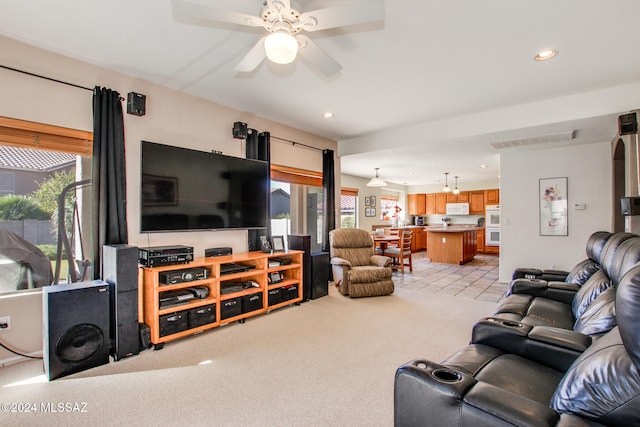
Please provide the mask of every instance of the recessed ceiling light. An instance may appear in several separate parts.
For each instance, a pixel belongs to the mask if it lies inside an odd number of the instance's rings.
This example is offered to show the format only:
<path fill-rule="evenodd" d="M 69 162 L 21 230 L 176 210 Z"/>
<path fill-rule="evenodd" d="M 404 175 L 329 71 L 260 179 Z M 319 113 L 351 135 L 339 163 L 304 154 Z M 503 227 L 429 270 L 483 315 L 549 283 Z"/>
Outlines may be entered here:
<path fill-rule="evenodd" d="M 488 166 L 483 164 L 478 167 L 482 168 L 487 168 Z"/>
<path fill-rule="evenodd" d="M 546 49 L 539 52 L 534 58 L 537 61 L 544 61 L 552 58 L 557 55 L 558 51 L 550 49 Z"/>
<path fill-rule="evenodd" d="M 333 116 L 335 115 L 331 112 L 324 112 L 322 116 L 323 118 L 328 119 L 335 117 Z"/>

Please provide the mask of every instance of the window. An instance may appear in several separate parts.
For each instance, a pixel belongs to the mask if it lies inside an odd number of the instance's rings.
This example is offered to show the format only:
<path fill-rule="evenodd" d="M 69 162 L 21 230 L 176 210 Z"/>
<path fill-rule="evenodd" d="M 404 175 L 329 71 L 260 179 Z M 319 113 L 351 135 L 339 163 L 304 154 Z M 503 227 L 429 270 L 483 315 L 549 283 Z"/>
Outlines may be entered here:
<path fill-rule="evenodd" d="M 357 208 L 358 204 L 358 190 L 350 188 L 342 188 L 340 200 L 341 204 L 341 228 L 357 228 L 358 224 L 357 220 L 358 216 Z"/>
<path fill-rule="evenodd" d="M 92 133 L 38 123 L 0 117 L 0 237 L 4 243 L 2 247 L 7 249 L 8 241 L 17 242 L 21 247 L 26 248 L 24 257 L 9 256 L 0 250 L 0 292 L 12 291 L 48 285 L 50 277 L 47 268 L 47 259 L 52 273 L 59 269 L 59 282 L 67 282 L 68 264 L 65 257 L 58 267 L 56 263 L 56 253 L 58 238 L 57 198 L 65 186 L 91 177 Z M 84 254 L 82 250 L 91 248 L 90 196 L 88 188 L 74 189 L 66 197 L 64 222 L 71 247 L 73 261 L 72 266 L 81 271 L 82 260 L 90 259 L 92 254 Z M 34 252 L 30 245 L 34 245 L 45 254 L 36 261 L 27 258 Z"/>
<path fill-rule="evenodd" d="M 282 166 L 271 164 L 271 235 L 279 235 L 298 234 L 311 236 L 311 252 L 321 251 L 322 247 L 323 198 L 322 179 L 322 173 Z"/>
<path fill-rule="evenodd" d="M 383 195 L 380 198 L 380 208 L 381 212 L 380 215 L 380 219 L 386 221 L 400 216 L 398 208 L 399 197 L 395 196 Z"/>

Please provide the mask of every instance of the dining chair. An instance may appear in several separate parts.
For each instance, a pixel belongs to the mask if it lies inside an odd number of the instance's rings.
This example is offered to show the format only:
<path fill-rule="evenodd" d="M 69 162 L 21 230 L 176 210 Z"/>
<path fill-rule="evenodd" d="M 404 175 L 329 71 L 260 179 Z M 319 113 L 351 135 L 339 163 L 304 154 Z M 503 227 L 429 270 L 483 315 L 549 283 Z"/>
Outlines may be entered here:
<path fill-rule="evenodd" d="M 400 270 L 403 275 L 405 267 L 409 267 L 409 271 L 412 272 L 412 254 L 411 250 L 412 232 L 409 228 L 401 230 L 399 243 L 397 247 L 388 247 L 385 251 L 385 256 L 391 257 L 393 261 L 391 267 L 395 270 Z"/>

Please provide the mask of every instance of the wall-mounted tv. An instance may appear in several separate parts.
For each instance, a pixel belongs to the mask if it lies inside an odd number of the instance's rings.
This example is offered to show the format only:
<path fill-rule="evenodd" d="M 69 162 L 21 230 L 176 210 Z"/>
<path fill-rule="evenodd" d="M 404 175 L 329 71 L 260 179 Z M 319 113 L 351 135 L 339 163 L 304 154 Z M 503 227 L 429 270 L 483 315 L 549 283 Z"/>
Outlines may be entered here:
<path fill-rule="evenodd" d="M 269 167 L 267 162 L 224 155 L 145 141 L 141 141 L 141 211 L 140 232 L 155 232 L 230 229 L 251 229 L 267 227 L 268 215 L 269 180 Z"/>

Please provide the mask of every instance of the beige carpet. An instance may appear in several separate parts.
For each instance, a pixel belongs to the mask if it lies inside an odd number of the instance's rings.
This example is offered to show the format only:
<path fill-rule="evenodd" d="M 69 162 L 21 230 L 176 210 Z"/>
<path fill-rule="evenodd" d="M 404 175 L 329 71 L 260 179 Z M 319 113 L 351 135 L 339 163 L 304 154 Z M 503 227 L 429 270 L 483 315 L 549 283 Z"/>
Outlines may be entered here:
<path fill-rule="evenodd" d="M 243 324 L 234 323 L 191 337 L 169 343 L 160 351 L 147 350 L 135 356 L 50 382 L 42 382 L 42 361 L 29 361 L 0 368 L 0 401 L 29 406 L 29 413 L 0 413 L 0 424 L 4 426 L 169 425 L 194 426 L 393 426 L 393 384 L 396 367 L 416 357 L 439 361 L 469 341 L 471 328 L 474 322 L 492 312 L 494 303 L 398 288 L 393 296 L 350 300 L 331 289 L 330 296 L 277 310 L 248 320 Z M 54 409 L 60 403 L 68 403 L 68 409 L 84 412 L 43 412 L 49 403 Z"/>

